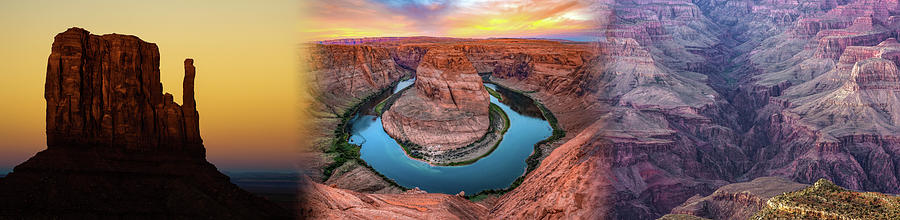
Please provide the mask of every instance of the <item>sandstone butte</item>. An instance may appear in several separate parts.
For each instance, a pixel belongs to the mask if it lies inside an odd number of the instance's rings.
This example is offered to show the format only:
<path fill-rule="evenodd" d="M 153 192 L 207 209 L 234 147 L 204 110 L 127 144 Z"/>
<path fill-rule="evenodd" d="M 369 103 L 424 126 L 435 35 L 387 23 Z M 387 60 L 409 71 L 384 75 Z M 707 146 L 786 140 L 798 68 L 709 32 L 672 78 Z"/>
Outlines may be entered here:
<path fill-rule="evenodd" d="M 490 122 L 488 116 L 489 95 L 482 84 L 482 80 L 466 56 L 459 50 L 435 48 L 428 51 L 417 66 L 414 87 L 404 92 L 391 108 L 384 113 L 382 123 L 386 132 L 397 140 L 409 142 L 424 147 L 424 151 L 439 154 L 463 147 L 476 141 L 486 134 Z"/>
<path fill-rule="evenodd" d="M 199 218 L 234 219 L 292 218 L 289 212 L 269 201 L 251 194 L 239 188 L 205 159 L 205 151 L 199 129 L 199 118 L 194 92 L 195 69 L 192 59 L 185 59 L 184 105 L 177 105 L 170 94 L 163 94 L 159 68 L 160 57 L 157 45 L 143 41 L 135 36 L 112 34 L 96 36 L 81 28 L 71 28 L 55 36 L 48 62 L 45 89 L 45 98 L 47 102 L 47 148 L 17 167 L 0 182 L 0 218 L 23 219 L 49 218 L 76 219 L 90 219 L 115 217 L 128 218 L 192 219 Z"/>
<path fill-rule="evenodd" d="M 415 69 L 431 47 L 451 45 L 462 50 L 479 73 L 491 73 L 492 80 L 511 88 L 526 91 L 554 112 L 567 134 L 560 142 L 540 147 L 546 156 L 518 188 L 487 205 L 491 214 L 504 212 L 513 198 L 535 189 L 532 181 L 541 181 L 549 185 L 565 181 L 561 178 L 534 179 L 542 172 L 557 174 L 572 172 L 570 165 L 557 165 L 553 155 L 565 155 L 563 148 L 582 135 L 590 136 L 596 142 L 576 147 L 575 154 L 596 159 L 589 183 L 598 185 L 600 194 L 616 199 L 596 200 L 606 211 L 604 217 L 615 219 L 654 219 L 669 213 L 693 197 L 706 197 L 726 185 L 771 176 L 809 185 L 823 177 L 842 187 L 857 190 L 898 193 L 900 136 L 897 78 L 896 39 L 900 30 L 900 5 L 891 0 L 811 1 L 721 1 L 652 0 L 648 1 L 598 1 L 598 19 L 603 27 L 597 34 L 601 39 L 587 46 L 569 42 L 516 39 L 500 39 L 390 38 L 325 42 L 311 46 L 323 54 L 330 54 L 328 48 L 353 48 L 361 52 L 368 50 L 384 51 L 384 63 L 357 63 L 353 65 L 390 66 L 400 69 L 391 73 L 401 75 Z M 516 207 L 519 213 L 542 213 L 535 216 L 544 217 L 567 211 L 536 208 L 548 204 L 560 204 L 535 198 L 552 198 L 566 203 L 569 193 L 547 192 L 527 200 L 531 206 Z M 328 101 L 335 103 L 352 103 L 387 86 L 372 84 L 364 95 Z M 312 71 L 320 79 L 345 78 L 323 69 Z M 335 183 L 352 177 L 335 175 L 313 177 Z M 382 180 L 374 179 L 359 184 L 379 185 Z M 325 97 L 340 90 L 320 90 Z M 335 109 L 333 104 L 327 103 L 318 108 Z M 588 134 L 589 128 L 595 126 L 597 133 Z M 321 138 L 319 144 L 331 139 Z"/>

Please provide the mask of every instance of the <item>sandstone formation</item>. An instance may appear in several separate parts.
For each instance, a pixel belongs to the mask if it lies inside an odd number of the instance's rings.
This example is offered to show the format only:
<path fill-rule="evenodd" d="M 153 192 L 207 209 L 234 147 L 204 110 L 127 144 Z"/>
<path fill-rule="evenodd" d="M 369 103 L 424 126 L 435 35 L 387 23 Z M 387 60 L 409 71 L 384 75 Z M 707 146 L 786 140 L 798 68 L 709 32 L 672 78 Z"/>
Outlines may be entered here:
<path fill-rule="evenodd" d="M 318 181 L 323 181 L 331 177 L 322 176 L 322 169 L 333 162 L 332 155 L 323 153 L 337 141 L 344 141 L 335 138 L 335 132 L 342 130 L 345 122 L 343 118 L 350 116 L 356 109 L 357 105 L 365 100 L 373 98 L 388 90 L 403 77 L 412 75 L 414 70 L 406 69 L 395 62 L 389 49 L 367 45 L 323 45 L 317 44 L 309 47 L 309 56 L 304 58 L 309 67 L 312 94 L 316 99 L 311 109 L 307 110 L 315 120 L 309 127 L 318 128 L 309 132 L 309 138 L 312 142 L 306 155 L 301 161 L 308 163 L 306 167 L 312 167 L 314 171 L 309 173 L 311 178 Z M 390 185 L 378 177 L 368 181 L 378 181 L 377 185 Z M 338 163 L 335 167 L 342 165 Z"/>
<path fill-rule="evenodd" d="M 382 122 L 386 132 L 399 141 L 406 141 L 422 147 L 421 151 L 429 157 L 458 149 L 475 142 L 487 133 L 490 122 L 488 115 L 489 95 L 482 85 L 482 80 L 464 54 L 460 51 L 455 50 L 431 49 L 422 59 L 418 65 L 414 87 L 404 92 L 396 102 L 382 116 Z"/>
<path fill-rule="evenodd" d="M 301 216 L 312 219 L 483 219 L 489 209 L 471 202 L 462 197 L 452 195 L 427 193 L 421 191 L 411 190 L 403 193 L 387 194 L 366 194 L 343 189 L 336 189 L 316 183 L 310 183 L 306 190 L 306 202 L 301 211 Z"/>
<path fill-rule="evenodd" d="M 199 132 L 199 118 L 193 93 L 195 72 L 192 59 L 185 60 L 184 105 L 176 105 L 171 94 L 163 94 L 159 70 L 159 52 L 155 44 L 145 42 L 134 36 L 113 34 L 98 36 L 78 28 L 72 28 L 55 36 L 48 64 L 45 96 L 47 103 L 47 128 L 48 148 L 18 166 L 0 182 L 0 219 L 57 219 L 156 218 L 174 219 L 209 218 L 229 219 L 258 218 L 290 218 L 291 214 L 269 201 L 241 190 L 204 158 L 205 150 Z"/>
<path fill-rule="evenodd" d="M 350 190 L 358 192 L 364 192 L 380 194 L 387 193 L 400 193 L 404 190 L 385 181 L 372 181 L 375 180 L 380 180 L 381 178 L 375 171 L 367 167 L 359 165 L 357 161 L 351 161 L 343 164 L 334 171 L 331 177 L 326 180 L 323 184 L 333 187 Z"/>
<path fill-rule="evenodd" d="M 137 37 L 114 34 L 97 36 L 81 29 L 71 29 L 55 37 L 48 63 L 44 97 L 47 101 L 47 135 L 49 148 L 64 147 L 100 146 L 133 150 L 173 150 L 193 153 L 200 157 L 205 155 L 198 129 L 198 121 L 193 94 L 194 69 L 190 59 L 185 61 L 185 106 L 177 105 L 170 94 L 163 94 L 159 76 L 159 53 L 156 45 L 142 41 Z"/>

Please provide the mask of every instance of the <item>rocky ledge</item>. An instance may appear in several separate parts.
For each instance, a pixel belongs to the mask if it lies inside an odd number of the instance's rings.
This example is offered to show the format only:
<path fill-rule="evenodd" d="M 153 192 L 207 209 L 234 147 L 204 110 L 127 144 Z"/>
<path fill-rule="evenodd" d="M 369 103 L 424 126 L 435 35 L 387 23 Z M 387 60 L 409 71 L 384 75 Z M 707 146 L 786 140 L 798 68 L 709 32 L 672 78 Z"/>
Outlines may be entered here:
<path fill-rule="evenodd" d="M 797 183 L 780 177 L 761 177 L 751 181 L 726 185 L 721 187 L 711 194 L 705 197 L 698 195 L 693 196 L 681 205 L 673 209 L 670 215 L 683 215 L 700 217 L 708 219 L 748 219 L 761 209 L 765 208 L 767 200 L 780 194 L 796 191 L 804 188 L 810 185 Z"/>
<path fill-rule="evenodd" d="M 459 158 L 451 155 L 469 150 L 463 149 L 481 139 L 488 133 L 490 125 L 489 112 L 489 95 L 482 85 L 482 81 L 466 56 L 461 51 L 452 49 L 431 49 L 423 58 L 417 69 L 417 78 L 413 88 L 406 90 L 394 103 L 391 108 L 384 112 L 382 122 L 386 132 L 399 141 L 418 146 L 414 147 L 413 157 L 420 155 L 425 161 L 443 161 L 447 158 Z"/>

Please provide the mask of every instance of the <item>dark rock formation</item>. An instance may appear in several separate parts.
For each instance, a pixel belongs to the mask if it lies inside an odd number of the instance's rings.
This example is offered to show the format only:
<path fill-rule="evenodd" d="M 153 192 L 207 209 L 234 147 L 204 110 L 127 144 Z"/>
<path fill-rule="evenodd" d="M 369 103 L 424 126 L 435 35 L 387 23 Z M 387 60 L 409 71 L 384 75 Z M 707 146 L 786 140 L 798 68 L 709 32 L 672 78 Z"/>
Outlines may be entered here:
<path fill-rule="evenodd" d="M 190 152 L 200 157 L 205 156 L 197 125 L 197 120 L 192 88 L 193 68 L 186 60 L 186 72 L 185 89 L 190 89 L 184 93 L 187 104 L 183 108 L 174 103 L 171 94 L 162 94 L 162 85 L 159 80 L 159 57 L 157 45 L 142 41 L 136 37 L 116 34 L 97 36 L 80 29 L 71 29 L 56 36 L 48 63 L 45 93 L 47 104 L 47 135 L 49 148 L 88 146 L 146 151 L 151 150 L 172 150 Z"/>
<path fill-rule="evenodd" d="M 199 121 L 193 89 L 195 70 L 191 59 L 185 60 L 184 107 L 174 103 L 171 94 L 163 94 L 159 73 L 159 53 L 155 44 L 145 42 L 136 37 L 116 34 L 97 36 L 78 28 L 72 28 L 56 36 L 49 59 L 45 95 L 47 102 L 47 128 L 48 148 L 16 167 L 0 184 L 0 218 L 29 219 L 74 219 L 139 218 L 191 219 L 202 218 L 225 219 L 264 218 L 290 218 L 291 214 L 273 203 L 242 190 L 230 182 L 228 177 L 218 172 L 215 166 L 206 161 L 199 131 Z"/>

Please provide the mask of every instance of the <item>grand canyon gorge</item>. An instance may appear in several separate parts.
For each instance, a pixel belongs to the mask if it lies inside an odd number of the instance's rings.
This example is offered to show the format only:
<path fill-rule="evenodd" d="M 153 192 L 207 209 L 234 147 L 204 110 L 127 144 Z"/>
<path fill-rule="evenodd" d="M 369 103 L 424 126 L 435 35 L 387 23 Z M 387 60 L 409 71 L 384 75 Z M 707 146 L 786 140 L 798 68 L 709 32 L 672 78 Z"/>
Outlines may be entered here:
<path fill-rule="evenodd" d="M 275 81 L 300 81 L 291 85 L 300 98 L 289 98 L 294 109 L 276 119 L 294 124 L 290 172 L 258 171 L 247 165 L 284 156 L 273 154 L 253 158 L 248 154 L 275 142 L 259 139 L 233 149 L 244 169 L 224 168 L 210 152 L 224 152 L 223 136 L 252 136 L 247 130 L 228 130 L 210 125 L 207 117 L 247 105 L 252 110 L 223 120 L 227 123 L 265 124 L 255 116 L 273 114 L 270 106 L 245 104 L 253 101 L 274 102 L 275 98 L 223 94 L 232 89 L 241 94 L 271 88 L 248 86 L 255 78 L 274 78 L 268 65 L 257 65 L 229 74 L 205 71 L 199 67 L 237 64 L 206 62 L 202 55 L 177 62 L 181 90 L 163 90 L 166 49 L 135 36 L 122 34 L 95 35 L 82 28 L 55 30 L 42 78 L 44 135 L 41 150 L 0 177 L 0 219 L 661 219 L 900 219 L 900 0 L 626 0 L 436 1 L 339 0 L 306 2 L 301 33 L 310 36 L 281 47 L 291 49 L 299 77 Z M 235 36 L 244 50 L 277 38 L 241 30 L 202 38 L 208 43 Z M 249 84 L 233 86 L 210 83 L 205 86 L 229 88 L 201 96 L 200 82 L 235 76 Z M 206 98 L 230 103 L 203 109 Z M 283 54 L 251 53 L 267 62 Z M 218 49 L 214 52 L 237 57 L 243 52 Z M 256 135 L 279 130 L 261 124 Z"/>

